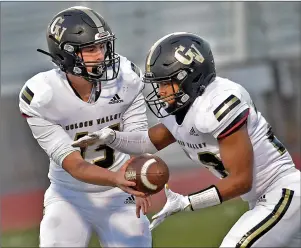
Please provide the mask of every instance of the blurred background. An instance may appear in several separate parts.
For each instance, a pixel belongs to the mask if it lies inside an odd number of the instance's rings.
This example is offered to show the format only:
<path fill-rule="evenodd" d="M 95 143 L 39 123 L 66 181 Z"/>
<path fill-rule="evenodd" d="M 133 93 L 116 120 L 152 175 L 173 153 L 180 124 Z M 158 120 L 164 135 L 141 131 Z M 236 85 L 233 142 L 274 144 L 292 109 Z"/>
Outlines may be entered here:
<path fill-rule="evenodd" d="M 211 45 L 217 66 L 218 74 L 242 84 L 250 93 L 256 105 L 272 126 L 278 138 L 282 141 L 294 158 L 296 164 L 300 169 L 300 145 L 301 45 L 301 2 L 90 2 L 1 2 L 1 116 L 0 121 L 1 147 L 0 151 L 1 163 L 0 183 L 1 189 L 1 211 L 2 247 L 38 246 L 38 227 L 42 214 L 42 204 L 43 194 L 49 183 L 47 176 L 48 168 L 48 158 L 33 138 L 25 120 L 20 117 L 18 106 L 18 94 L 24 82 L 35 74 L 52 68 L 52 64 L 46 56 L 36 52 L 36 48 L 47 49 L 45 35 L 48 23 L 58 11 L 76 5 L 82 5 L 93 8 L 104 17 L 117 37 L 117 51 L 131 60 L 144 70 L 144 60 L 149 49 L 156 40 L 169 33 L 179 31 L 193 32 L 208 40 Z M 190 247 L 195 246 L 212 247 L 219 245 L 223 237 L 235 221 L 246 209 L 246 205 L 239 200 L 233 200 L 223 205 L 188 215 L 182 214 L 172 217 L 158 228 L 154 233 L 154 246 Z M 190 162 L 176 144 L 158 153 L 170 166 L 172 171 L 171 186 L 175 191 L 185 193 L 213 183 L 216 179 Z M 153 212 L 165 203 L 161 192 L 160 193 L 154 197 Z M 149 122 L 152 126 L 158 121 L 149 113 Z M 89 246 L 98 246 L 95 236 Z"/>

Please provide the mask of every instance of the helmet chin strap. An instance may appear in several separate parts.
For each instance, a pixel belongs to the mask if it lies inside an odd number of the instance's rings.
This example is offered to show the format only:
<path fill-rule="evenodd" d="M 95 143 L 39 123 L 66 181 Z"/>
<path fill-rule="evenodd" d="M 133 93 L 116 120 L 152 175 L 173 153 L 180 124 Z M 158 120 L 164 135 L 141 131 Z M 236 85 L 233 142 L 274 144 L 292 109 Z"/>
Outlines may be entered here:
<path fill-rule="evenodd" d="M 188 94 L 183 94 L 182 97 L 180 97 L 176 103 L 178 104 L 178 111 L 176 111 L 174 115 L 175 115 L 176 123 L 177 121 L 178 125 L 181 125 L 189 109 L 192 102 L 192 98 L 187 95 Z"/>
<path fill-rule="evenodd" d="M 182 107 L 187 104 L 187 103 L 190 99 L 190 97 L 182 91 L 177 91 L 179 92 L 175 93 L 175 102 L 171 104 L 166 103 L 168 102 L 163 103 L 165 104 L 164 108 L 167 113 L 171 113 L 177 109 Z"/>
<path fill-rule="evenodd" d="M 202 95 L 205 90 L 206 86 L 207 86 L 212 82 L 214 81 L 215 77 L 216 76 L 211 74 L 205 79 L 206 85 L 202 85 L 194 88 L 192 97 L 187 94 L 186 94 L 181 90 L 178 91 L 175 95 L 175 103 L 172 104 L 165 108 L 166 112 L 170 113 L 176 110 L 176 109 L 180 110 L 173 113 L 179 118 L 176 118 L 178 123 L 181 123 L 187 112 L 191 103 L 195 100 L 195 98 Z M 198 80 L 199 81 L 203 79 L 201 76 Z M 197 85 L 199 84 L 194 84 Z"/>
<path fill-rule="evenodd" d="M 183 106 L 187 101 L 189 101 L 190 98 L 188 94 L 186 94 L 182 91 L 180 91 L 176 93 L 176 98 L 177 96 L 175 104 L 179 107 Z"/>

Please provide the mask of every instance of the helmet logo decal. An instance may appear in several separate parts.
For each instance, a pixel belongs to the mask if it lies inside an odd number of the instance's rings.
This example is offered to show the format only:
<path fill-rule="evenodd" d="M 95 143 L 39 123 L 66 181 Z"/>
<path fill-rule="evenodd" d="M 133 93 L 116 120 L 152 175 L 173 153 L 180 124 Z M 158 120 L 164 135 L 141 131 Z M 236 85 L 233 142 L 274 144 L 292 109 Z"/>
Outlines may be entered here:
<path fill-rule="evenodd" d="M 60 42 L 61 39 L 63 35 L 67 28 L 61 26 L 60 24 L 61 24 L 65 21 L 63 20 L 65 19 L 60 16 L 56 18 L 52 24 L 50 28 L 50 29 L 51 34 L 53 34 L 56 40 Z"/>
<path fill-rule="evenodd" d="M 200 62 L 198 63 L 203 63 L 204 59 L 204 58 L 200 52 L 195 46 L 193 43 L 190 48 L 187 51 L 187 48 L 181 45 L 180 46 L 176 48 L 175 54 L 175 58 L 181 63 L 185 65 L 187 65 L 191 64 L 194 60 Z"/>

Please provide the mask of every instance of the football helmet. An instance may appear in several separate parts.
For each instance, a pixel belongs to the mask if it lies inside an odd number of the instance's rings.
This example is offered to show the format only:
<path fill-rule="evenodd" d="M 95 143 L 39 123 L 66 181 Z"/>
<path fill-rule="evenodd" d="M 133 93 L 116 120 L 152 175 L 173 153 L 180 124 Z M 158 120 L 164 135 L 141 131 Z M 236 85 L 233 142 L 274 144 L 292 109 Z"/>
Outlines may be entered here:
<path fill-rule="evenodd" d="M 115 79 L 118 75 L 120 64 L 120 56 L 115 53 L 115 36 L 108 25 L 100 15 L 93 10 L 89 8 L 81 6 L 76 6 L 64 10 L 55 15 L 55 16 L 49 24 L 47 30 L 46 37 L 48 45 L 49 53 L 38 48 L 38 51 L 51 56 L 54 63 L 59 66 L 62 71 L 85 78 L 89 82 L 94 83 L 111 80 Z M 80 55 L 82 48 L 104 43 L 104 50 L 105 52 L 103 61 L 84 61 Z M 92 72 L 87 71 L 87 67 L 92 67 Z"/>
<path fill-rule="evenodd" d="M 180 110 L 188 106 L 199 96 L 204 92 L 206 86 L 212 82 L 216 76 L 215 65 L 213 55 L 209 43 L 200 37 L 194 34 L 185 32 L 178 32 L 169 34 L 158 40 L 151 48 L 147 56 L 145 64 L 145 72 L 143 77 L 143 81 L 152 85 L 152 90 L 145 98 L 147 104 L 150 109 L 159 119 L 167 116 L 176 114 Z M 173 94 L 163 97 L 159 95 L 159 84 L 167 82 L 172 82 L 178 84 L 179 88 L 176 92 L 173 87 Z M 173 104 L 168 104 L 167 100 L 174 99 Z"/>

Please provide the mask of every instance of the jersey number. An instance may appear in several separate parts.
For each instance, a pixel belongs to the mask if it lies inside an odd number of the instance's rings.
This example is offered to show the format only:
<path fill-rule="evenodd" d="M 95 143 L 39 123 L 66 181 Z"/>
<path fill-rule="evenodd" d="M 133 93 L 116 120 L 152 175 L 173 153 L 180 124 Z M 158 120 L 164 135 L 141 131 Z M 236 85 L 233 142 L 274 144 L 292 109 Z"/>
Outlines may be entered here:
<path fill-rule="evenodd" d="M 114 150 L 111 148 L 105 145 L 99 145 L 98 147 L 94 148 L 94 152 L 98 152 L 103 151 L 104 153 L 103 157 L 99 159 L 96 159 L 90 162 L 100 167 L 105 168 L 109 168 L 114 163 L 115 159 Z M 88 134 L 88 132 L 80 132 L 82 133 L 77 133 L 74 140 L 77 140 L 84 136 Z M 120 125 L 119 123 L 108 127 L 114 130 L 119 131 L 120 127 Z M 85 155 L 87 151 L 87 149 L 91 149 L 91 148 L 87 147 L 85 148 L 81 148 L 81 154 L 84 159 L 85 159 Z"/>
<path fill-rule="evenodd" d="M 200 152 L 199 154 L 198 152 L 198 157 L 199 161 L 205 165 L 207 167 L 211 167 L 223 178 L 227 177 L 228 176 L 228 172 L 225 169 L 223 164 L 221 160 L 218 156 L 213 153 L 209 152 Z"/>

